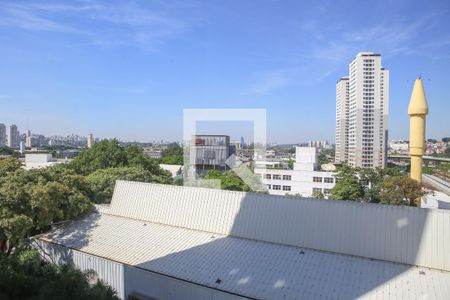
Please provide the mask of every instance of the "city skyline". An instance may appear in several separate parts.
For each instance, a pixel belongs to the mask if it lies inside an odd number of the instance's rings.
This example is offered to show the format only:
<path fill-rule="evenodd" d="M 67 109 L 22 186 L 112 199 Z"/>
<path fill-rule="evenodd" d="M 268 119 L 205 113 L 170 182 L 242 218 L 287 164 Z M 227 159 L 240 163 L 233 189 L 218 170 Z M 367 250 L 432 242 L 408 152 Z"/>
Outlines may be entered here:
<path fill-rule="evenodd" d="M 181 140 L 183 108 L 267 108 L 268 141 L 286 143 L 325 139 L 334 142 L 335 118 L 335 80 L 348 72 L 348 62 L 360 51 L 373 51 L 383 55 L 383 65 L 391 71 L 389 139 L 408 139 L 408 121 L 407 108 L 414 79 L 422 73 L 430 107 L 430 115 L 427 121 L 427 138 L 440 138 L 449 134 L 446 116 L 450 108 L 448 79 L 450 36 L 439 28 L 448 28 L 450 21 L 445 19 L 450 7 L 444 0 L 421 4 L 418 10 L 413 3 L 405 1 L 362 4 L 359 11 L 370 10 L 371 14 L 363 15 L 348 10 L 355 2 L 340 5 L 291 2 L 283 5 L 270 1 L 242 3 L 235 2 L 221 3 L 176 2 L 154 3 L 133 2 L 119 3 L 120 8 L 113 9 L 102 1 L 79 1 L 54 4 L 44 1 L 30 5 L 20 1 L 0 3 L 0 55 L 7 58 L 0 72 L 0 103 L 5 109 L 0 111 L 0 123 L 17 125 L 23 133 L 26 129 L 46 135 L 92 134 L 96 137 L 115 137 L 127 141 Z"/>

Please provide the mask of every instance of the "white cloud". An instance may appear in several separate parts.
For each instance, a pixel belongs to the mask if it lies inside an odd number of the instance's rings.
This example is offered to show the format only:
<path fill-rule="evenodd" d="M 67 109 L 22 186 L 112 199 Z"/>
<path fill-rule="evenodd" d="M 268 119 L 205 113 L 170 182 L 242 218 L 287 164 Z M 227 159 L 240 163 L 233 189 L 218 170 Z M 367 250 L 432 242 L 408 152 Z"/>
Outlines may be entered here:
<path fill-rule="evenodd" d="M 256 83 L 249 89 L 248 95 L 263 96 L 270 93 L 271 91 L 288 86 L 293 83 L 287 71 L 279 70 L 275 71 L 263 73 L 256 76 L 257 78 Z"/>
<path fill-rule="evenodd" d="M 358 52 L 365 51 L 375 51 L 379 52 L 385 57 L 390 57 L 400 55 L 420 54 L 425 46 L 425 44 L 417 43 L 417 40 L 421 38 L 421 35 L 426 34 L 427 30 L 433 29 L 436 25 L 434 19 L 442 13 L 432 12 L 414 20 L 398 19 L 369 26 L 356 30 L 331 30 L 325 33 L 321 32 L 319 28 L 315 28 L 320 32 L 316 34 L 328 36 L 328 39 L 317 39 L 312 41 L 309 54 L 312 58 L 319 60 L 328 61 L 332 63 L 348 63 Z"/>
<path fill-rule="evenodd" d="M 80 34 L 91 44 L 103 46 L 133 45 L 151 50 L 155 50 L 171 38 L 186 31 L 189 27 L 189 20 L 177 11 L 176 6 L 172 5 L 169 10 L 163 5 L 150 6 L 131 1 L 105 2 L 97 1 L 70 2 L 70 4 L 58 3 L 36 3 L 28 4 L 14 3 L 0 4 L 0 27 L 13 27 L 31 31 L 41 31 Z"/>

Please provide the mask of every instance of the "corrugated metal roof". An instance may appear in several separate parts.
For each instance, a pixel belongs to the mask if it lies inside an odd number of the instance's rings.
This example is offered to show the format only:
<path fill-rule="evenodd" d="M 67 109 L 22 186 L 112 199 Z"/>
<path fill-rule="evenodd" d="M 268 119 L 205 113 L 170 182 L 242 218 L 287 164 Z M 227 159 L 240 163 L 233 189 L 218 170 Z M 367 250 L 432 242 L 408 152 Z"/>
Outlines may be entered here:
<path fill-rule="evenodd" d="M 149 183 L 117 181 L 109 212 L 115 215 L 157 223 L 261 241 L 308 248 L 429 267 L 450 271 L 450 215 L 450 211 L 374 204 L 363 204 L 352 201 L 335 201 L 322 199 L 302 198 L 218 190 L 202 188 L 165 185 Z"/>
<path fill-rule="evenodd" d="M 75 221 L 40 237 L 40 239 L 56 243 L 94 255 L 204 285 L 245 296 L 262 299 L 342 299 L 365 298 L 384 299 L 388 298 L 405 299 L 421 298 L 428 299 L 450 299 L 450 273 L 399 264 L 270 243 L 227 236 L 178 227 L 152 223 L 101 213 L 94 213 L 84 219 Z"/>

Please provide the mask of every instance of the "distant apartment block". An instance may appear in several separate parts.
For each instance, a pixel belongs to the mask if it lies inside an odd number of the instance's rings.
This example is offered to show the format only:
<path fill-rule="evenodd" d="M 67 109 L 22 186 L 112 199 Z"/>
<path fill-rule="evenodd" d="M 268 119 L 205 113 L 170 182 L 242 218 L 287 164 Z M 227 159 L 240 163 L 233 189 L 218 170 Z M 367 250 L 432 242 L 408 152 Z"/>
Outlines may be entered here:
<path fill-rule="evenodd" d="M 217 169 L 222 170 L 227 169 L 226 160 L 233 152 L 230 146 L 230 137 L 225 135 L 195 135 L 192 139 L 190 147 L 190 165 L 194 167 L 197 170 L 202 170 Z"/>
<path fill-rule="evenodd" d="M 351 166 L 368 168 L 385 167 L 387 159 L 387 151 L 389 103 L 389 71 L 381 66 L 381 55 L 373 52 L 360 52 L 349 65 L 349 76 L 339 80 L 336 86 L 336 162 L 347 161 Z"/>
<path fill-rule="evenodd" d="M 308 141 L 308 147 L 312 147 L 328 149 L 332 147 L 331 146 L 327 140 L 315 140 L 317 141 L 312 140 L 310 141 Z"/>
<path fill-rule="evenodd" d="M 389 144 L 389 148 L 390 152 L 397 154 L 405 154 L 405 155 L 409 154 L 409 141 L 398 140 L 396 141 L 391 141 Z"/>
<path fill-rule="evenodd" d="M 267 166 L 266 168 L 262 167 L 263 163 L 259 162 L 255 162 L 256 167 L 254 171 L 261 179 L 262 183 L 266 185 L 270 194 L 281 195 L 291 194 L 292 195 L 298 194 L 305 197 L 309 197 L 314 193 L 321 193 L 327 196 L 336 183 L 335 172 L 319 171 L 319 166 L 317 166 L 317 155 L 316 148 L 312 147 L 296 147 L 296 160 L 292 169 L 284 169 Z"/>
<path fill-rule="evenodd" d="M 26 131 L 25 138 L 25 146 L 29 148 L 31 148 L 33 146 L 31 134 L 31 131 L 27 129 Z"/>
<path fill-rule="evenodd" d="M 6 126 L 4 124 L 0 123 L 0 147 L 6 146 Z"/>
<path fill-rule="evenodd" d="M 17 148 L 19 147 L 20 139 L 20 135 L 17 126 L 13 124 L 13 125 L 8 126 L 7 129 L 6 135 L 7 137 L 7 141 L 6 145 L 11 148 Z"/>

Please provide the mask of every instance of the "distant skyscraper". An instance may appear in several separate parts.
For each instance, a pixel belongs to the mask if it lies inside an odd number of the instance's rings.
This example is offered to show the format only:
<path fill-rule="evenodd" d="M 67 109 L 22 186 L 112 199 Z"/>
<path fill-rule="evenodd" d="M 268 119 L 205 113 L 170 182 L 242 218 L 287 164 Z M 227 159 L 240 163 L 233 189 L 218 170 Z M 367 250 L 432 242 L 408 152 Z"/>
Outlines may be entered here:
<path fill-rule="evenodd" d="M 31 134 L 30 130 L 27 129 L 25 139 L 25 146 L 31 148 L 32 146 L 32 141 Z"/>
<path fill-rule="evenodd" d="M 383 168 L 386 164 L 387 154 L 389 90 L 389 71 L 381 67 L 381 55 L 371 52 L 360 52 L 349 65 L 349 78 L 344 77 L 338 82 L 336 88 L 336 161 L 348 161 L 350 166 L 372 168 L 379 167 Z"/>
<path fill-rule="evenodd" d="M 335 147 L 335 162 L 343 162 L 348 160 L 348 128 L 349 106 L 349 77 L 343 77 L 336 83 L 336 124 Z"/>
<path fill-rule="evenodd" d="M 4 124 L 0 123 L 0 147 L 2 147 L 6 145 L 6 126 Z"/>
<path fill-rule="evenodd" d="M 7 138 L 7 146 L 11 148 L 17 148 L 19 147 L 20 139 L 20 135 L 17 126 L 13 124 L 7 127 L 7 134 L 6 132 Z"/>
<path fill-rule="evenodd" d="M 88 134 L 87 143 L 87 147 L 90 148 L 93 146 L 93 136 L 92 134 Z"/>

